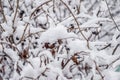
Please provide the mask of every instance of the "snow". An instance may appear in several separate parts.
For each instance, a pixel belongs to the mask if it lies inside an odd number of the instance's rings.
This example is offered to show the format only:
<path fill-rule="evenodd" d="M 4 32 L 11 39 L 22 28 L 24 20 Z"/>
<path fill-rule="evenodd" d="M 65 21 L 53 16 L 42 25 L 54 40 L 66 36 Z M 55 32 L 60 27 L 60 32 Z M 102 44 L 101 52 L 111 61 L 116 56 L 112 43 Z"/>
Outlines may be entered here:
<path fill-rule="evenodd" d="M 38 75 L 39 71 L 37 69 L 37 71 L 33 69 L 34 68 L 30 65 L 28 65 L 23 69 L 22 76 L 20 77 L 26 76 L 27 77 L 31 77 L 36 78 Z"/>
<path fill-rule="evenodd" d="M 46 51 L 42 51 L 41 54 L 40 52 L 38 56 L 45 55 L 51 60 L 53 60 L 53 57 L 50 51 L 44 50 Z"/>
<path fill-rule="evenodd" d="M 120 80 L 120 73 L 119 72 L 115 72 L 111 70 L 108 70 L 104 72 L 105 74 L 105 80 L 109 80 L 107 79 L 112 80 Z"/>
<path fill-rule="evenodd" d="M 15 43 L 18 43 L 22 37 L 26 26 L 18 26 L 15 32 L 14 33 L 14 39 Z M 27 27 L 25 35 L 26 33 L 27 35 L 28 29 Z M 19 38 L 19 40 L 15 39 L 18 38 Z"/>
<path fill-rule="evenodd" d="M 2 45 L 0 45 L 0 53 L 2 50 Z"/>
<path fill-rule="evenodd" d="M 30 6 L 28 5 L 32 4 L 32 0 L 25 0 L 25 1 L 26 6 Z"/>
<path fill-rule="evenodd" d="M 10 56 L 13 61 L 14 62 L 18 61 L 19 57 L 18 58 L 17 53 L 10 49 L 6 49 L 5 47 L 5 52 L 6 52 L 8 56 Z"/>
<path fill-rule="evenodd" d="M 70 38 L 72 38 L 70 37 L 75 38 L 76 36 L 78 36 L 73 33 L 69 33 L 67 32 L 67 28 L 66 28 L 62 25 L 58 25 L 58 26 L 54 28 L 50 28 L 45 32 L 43 32 L 42 36 L 41 34 L 40 42 L 50 42 L 51 43 L 57 41 L 59 39 Z M 48 38 L 49 38 L 49 39 L 48 40 Z"/>
<path fill-rule="evenodd" d="M 1 0 L 2 6 L 0 9 L 1 10 L 0 17 L 0 76 L 1 80 L 102 80 L 120 80 L 120 31 L 116 28 L 115 23 L 116 23 L 120 29 L 119 16 L 120 18 L 119 0 L 61 0 L 22 0 Z M 19 5 L 17 5 L 17 1 L 19 1 Z M 83 38 L 83 34 L 84 35 L 86 39 Z M 61 2 L 64 1 L 64 4 Z M 114 18 L 115 24 L 113 21 Z M 18 6 L 18 8 L 15 7 Z M 107 10 L 110 9 L 110 11 Z"/>
<path fill-rule="evenodd" d="M 87 52 L 87 45 L 86 47 L 87 43 L 86 41 L 81 41 L 77 39 L 78 40 L 70 41 L 68 45 L 68 46 L 70 49 L 71 50 L 75 53 L 78 52 L 86 50 Z"/>
<path fill-rule="evenodd" d="M 100 21 L 112 21 L 108 18 L 97 18 L 93 17 L 92 19 L 87 22 L 86 22 L 80 26 L 83 27 L 90 27 L 95 26 L 93 27 L 98 27 L 98 25 L 94 23 L 96 23 Z"/>
<path fill-rule="evenodd" d="M 1 24 L 1 25 L 6 32 L 3 32 L 2 36 L 5 38 L 7 36 L 11 35 L 13 30 L 12 29 L 8 24 L 4 23 Z"/>
<path fill-rule="evenodd" d="M 105 1 L 101 1 L 100 8 L 101 11 L 107 11 L 108 7 L 107 9 L 107 5 Z"/>
<path fill-rule="evenodd" d="M 23 20 L 24 22 L 29 23 L 30 23 L 29 17 L 24 17 Z"/>
<path fill-rule="evenodd" d="M 42 24 L 48 23 L 47 22 L 46 16 L 40 16 L 42 17 L 37 17 L 37 21 Z"/>

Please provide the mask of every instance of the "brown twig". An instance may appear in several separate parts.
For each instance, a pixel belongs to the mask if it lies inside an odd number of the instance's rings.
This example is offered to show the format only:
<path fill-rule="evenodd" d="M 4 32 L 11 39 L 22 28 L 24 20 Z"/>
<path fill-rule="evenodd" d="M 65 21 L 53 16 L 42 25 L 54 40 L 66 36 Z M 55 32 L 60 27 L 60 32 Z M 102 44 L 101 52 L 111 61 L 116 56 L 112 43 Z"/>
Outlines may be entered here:
<path fill-rule="evenodd" d="M 100 71 L 98 66 L 97 65 L 96 61 L 94 61 L 96 69 L 101 77 L 102 80 L 104 80 L 104 77 Z"/>
<path fill-rule="evenodd" d="M 7 20 L 5 16 L 3 8 L 2 1 L 0 0 L 0 5 L 2 14 L 5 22 L 7 23 Z"/>
<path fill-rule="evenodd" d="M 41 7 L 46 4 L 52 1 L 53 0 L 48 0 L 50 1 L 47 1 L 37 7 L 31 14 L 29 18 L 30 20 L 31 18 L 36 11 Z M 20 40 L 17 44 L 21 43 L 22 39 L 23 41 L 24 35 L 28 27 L 29 23 L 29 21 L 26 25 L 26 26 L 22 35 L 21 39 Z"/>
<path fill-rule="evenodd" d="M 48 0 L 50 1 L 47 1 L 40 5 L 31 13 L 30 18 L 31 20 L 31 18 L 36 11 L 41 7 L 46 4 L 52 1 L 53 0 Z"/>
<path fill-rule="evenodd" d="M 112 53 L 113 56 L 114 54 L 119 46 L 120 46 L 120 44 L 117 44 Z"/>
<path fill-rule="evenodd" d="M 8 0 L 9 6 L 10 4 L 10 9 L 14 10 L 13 9 L 13 8 L 10 2 L 10 0 Z"/>
<path fill-rule="evenodd" d="M 15 21 L 17 14 L 18 10 L 17 12 L 19 5 L 19 0 L 17 0 L 17 4 L 14 16 L 13 21 L 12 27 L 14 31 L 12 32 L 16 32 L 15 31 L 14 27 Z"/>
<path fill-rule="evenodd" d="M 1 24 L 0 27 L 2 30 L 3 31 L 5 32 L 5 30 L 2 26 Z"/>
<path fill-rule="evenodd" d="M 80 32 L 83 37 L 87 42 L 87 47 L 90 49 L 88 40 L 85 36 L 81 30 L 81 29 L 77 20 L 75 16 L 67 4 L 62 0 L 60 0 L 66 7 L 69 11 L 73 17 L 77 25 Z"/>
<path fill-rule="evenodd" d="M 5 47 L 4 49 L 3 44 L 1 44 L 3 48 L 3 51 L 1 51 L 5 54 L 3 55 L 7 57 L 13 62 L 13 60 L 5 51 Z"/>
<path fill-rule="evenodd" d="M 108 0 L 105 0 L 108 10 L 109 13 L 111 18 L 115 25 L 118 31 L 120 31 L 119 27 L 118 26 L 113 17 L 109 7 L 107 1 Z"/>
<path fill-rule="evenodd" d="M 45 72 L 49 69 L 47 68 L 35 79 L 39 79 L 42 75 L 45 76 Z"/>
<path fill-rule="evenodd" d="M 113 64 L 117 61 L 120 60 L 120 55 L 119 57 L 110 63 L 106 68 L 107 69 Z"/>
<path fill-rule="evenodd" d="M 17 44 L 21 43 L 21 40 L 22 42 L 26 31 L 29 24 L 28 22 L 24 30 L 24 31 L 20 40 Z"/>
<path fill-rule="evenodd" d="M 62 68 L 63 70 L 67 64 L 70 62 L 71 58 L 69 59 L 68 59 L 66 63 L 65 62 L 65 66 L 64 64 Z"/>
<path fill-rule="evenodd" d="M 110 43 L 104 47 L 98 50 L 103 50 L 109 47 L 111 47 L 111 43 Z"/>
<path fill-rule="evenodd" d="M 1 45 L 6 44 L 13 47 L 14 48 L 19 52 L 17 53 L 20 53 L 19 49 L 15 46 L 11 44 L 4 42 L 0 42 L 0 44 L 3 44 Z"/>
<path fill-rule="evenodd" d="M 77 11 L 78 11 L 77 14 L 81 13 L 80 12 L 81 4 L 82 0 L 79 0 L 79 6 L 78 4 Z"/>

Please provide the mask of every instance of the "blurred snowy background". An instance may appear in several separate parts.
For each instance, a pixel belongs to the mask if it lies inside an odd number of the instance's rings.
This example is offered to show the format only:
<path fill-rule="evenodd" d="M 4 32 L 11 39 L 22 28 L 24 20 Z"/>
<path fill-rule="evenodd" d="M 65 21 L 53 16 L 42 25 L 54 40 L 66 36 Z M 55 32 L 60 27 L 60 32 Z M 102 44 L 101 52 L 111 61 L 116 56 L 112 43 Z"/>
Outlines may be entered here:
<path fill-rule="evenodd" d="M 120 80 L 120 0 L 0 0 L 0 80 Z"/>

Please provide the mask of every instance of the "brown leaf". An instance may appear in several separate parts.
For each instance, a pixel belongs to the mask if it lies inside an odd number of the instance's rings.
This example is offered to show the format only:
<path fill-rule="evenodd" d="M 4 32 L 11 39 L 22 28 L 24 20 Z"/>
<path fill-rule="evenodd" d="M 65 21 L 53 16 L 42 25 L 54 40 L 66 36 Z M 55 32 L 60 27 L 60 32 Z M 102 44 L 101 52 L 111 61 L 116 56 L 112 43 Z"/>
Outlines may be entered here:
<path fill-rule="evenodd" d="M 76 57 L 75 56 L 71 56 L 73 57 L 71 58 L 73 62 L 77 64 L 78 65 L 79 64 Z"/>
<path fill-rule="evenodd" d="M 55 50 L 53 49 L 49 51 L 53 54 L 51 55 L 55 55 Z"/>
<path fill-rule="evenodd" d="M 46 49 L 49 48 L 49 44 L 51 43 L 45 43 L 44 46 Z"/>
<path fill-rule="evenodd" d="M 27 48 L 25 49 L 24 49 L 20 56 L 22 59 L 27 59 L 29 55 L 29 49 Z"/>
<path fill-rule="evenodd" d="M 48 46 L 50 47 L 48 48 L 53 49 L 55 47 L 55 43 L 54 43 Z"/>
<path fill-rule="evenodd" d="M 58 43 L 61 44 L 64 42 L 60 39 L 58 39 Z"/>
<path fill-rule="evenodd" d="M 53 49 L 55 47 L 55 43 L 51 44 L 47 42 L 45 43 L 43 49 L 45 47 L 47 50 L 48 48 Z"/>

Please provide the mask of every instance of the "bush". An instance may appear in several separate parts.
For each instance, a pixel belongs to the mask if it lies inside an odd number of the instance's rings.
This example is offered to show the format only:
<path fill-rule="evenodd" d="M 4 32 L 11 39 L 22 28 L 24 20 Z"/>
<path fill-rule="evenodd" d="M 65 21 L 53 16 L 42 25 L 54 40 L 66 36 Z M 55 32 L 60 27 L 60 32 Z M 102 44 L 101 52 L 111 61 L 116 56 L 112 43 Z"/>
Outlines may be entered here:
<path fill-rule="evenodd" d="M 119 11 L 118 7 L 120 3 L 119 0 L 114 0 L 110 1 L 106 0 L 100 1 L 102 0 L 0 0 L 0 40 L 0 70 L 1 80 L 120 80 L 120 74 L 118 65 L 120 65 L 119 60 L 120 62 L 120 37 L 119 16 Z"/>

